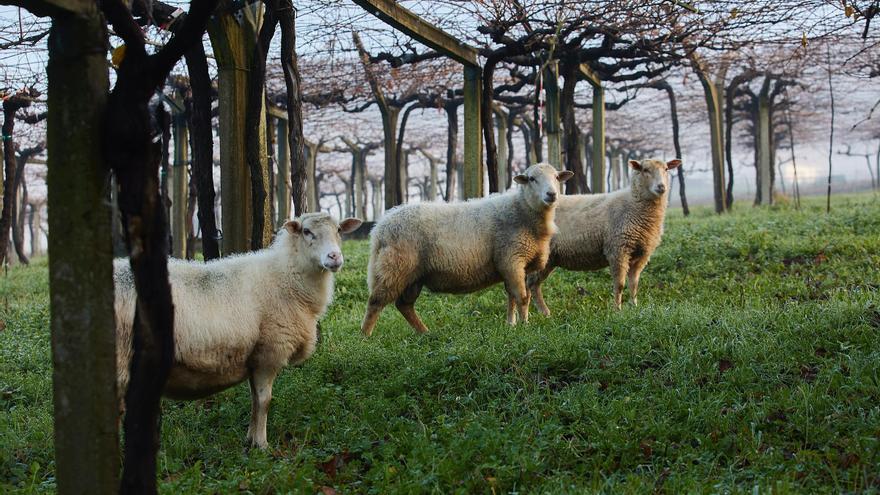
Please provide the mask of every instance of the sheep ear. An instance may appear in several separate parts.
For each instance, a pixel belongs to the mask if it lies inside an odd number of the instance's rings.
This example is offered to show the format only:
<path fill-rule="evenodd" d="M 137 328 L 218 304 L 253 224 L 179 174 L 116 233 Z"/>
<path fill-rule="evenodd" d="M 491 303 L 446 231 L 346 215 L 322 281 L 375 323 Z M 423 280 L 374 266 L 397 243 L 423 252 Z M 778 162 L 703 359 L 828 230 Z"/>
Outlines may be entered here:
<path fill-rule="evenodd" d="M 641 171 L 643 169 L 642 166 L 639 161 L 635 160 L 629 160 L 629 165 L 635 170 Z"/>
<path fill-rule="evenodd" d="M 667 170 L 675 169 L 675 168 L 679 167 L 682 163 L 683 162 L 679 159 L 674 159 L 667 162 Z"/>
<path fill-rule="evenodd" d="M 295 220 L 291 220 L 284 223 L 284 228 L 288 230 L 292 234 L 299 234 L 302 230 L 302 225 L 299 221 Z"/>
<path fill-rule="evenodd" d="M 517 175 L 512 179 L 517 183 L 520 184 L 527 184 L 528 182 L 528 177 L 524 175 L 521 174 Z"/>
<path fill-rule="evenodd" d="M 556 175 L 559 182 L 564 182 L 570 179 L 574 174 L 575 173 L 569 170 L 565 170 Z"/>
<path fill-rule="evenodd" d="M 362 220 L 355 218 L 347 218 L 340 223 L 339 229 L 340 233 L 346 234 L 350 233 L 354 231 L 361 226 Z"/>

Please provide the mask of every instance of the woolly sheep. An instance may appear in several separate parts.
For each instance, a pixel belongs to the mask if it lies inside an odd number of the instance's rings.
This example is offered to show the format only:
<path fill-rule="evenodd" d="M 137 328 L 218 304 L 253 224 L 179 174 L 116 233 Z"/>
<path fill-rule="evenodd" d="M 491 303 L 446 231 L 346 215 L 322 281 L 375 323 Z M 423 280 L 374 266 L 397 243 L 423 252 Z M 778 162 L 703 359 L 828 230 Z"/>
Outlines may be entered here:
<path fill-rule="evenodd" d="M 550 311 L 543 298 L 541 285 L 556 267 L 580 271 L 598 270 L 610 265 L 615 306 L 620 309 L 625 276 L 629 287 L 632 303 L 637 305 L 637 293 L 640 274 L 661 240 L 669 186 L 669 171 L 681 165 L 681 160 L 675 159 L 665 163 L 661 160 L 650 159 L 642 161 L 630 160 L 629 164 L 633 170 L 630 188 L 605 194 L 561 196 L 556 213 L 557 232 L 551 240 L 551 253 L 545 268 L 529 276 L 528 285 L 538 310 L 549 317 Z"/>
<path fill-rule="evenodd" d="M 515 307 L 521 321 L 528 322 L 528 292 L 526 288 L 526 273 L 542 269 L 547 259 L 550 238 L 555 230 L 553 219 L 560 183 L 570 178 L 572 173 L 568 171 L 559 172 L 549 164 L 536 164 L 514 178 L 518 186 L 506 193 L 460 203 L 421 203 L 397 207 L 391 210 L 377 223 L 372 232 L 368 273 L 370 296 L 362 327 L 363 334 L 370 335 L 383 308 L 392 301 L 411 326 L 418 332 L 426 332 L 427 328 L 415 312 L 414 304 L 424 286 L 435 292 L 456 293 L 474 292 L 503 280 L 508 296 L 507 322 L 516 324 Z"/>
<path fill-rule="evenodd" d="M 326 213 L 311 213 L 286 223 L 269 248 L 255 252 L 204 263 L 170 260 L 168 266 L 175 312 L 175 353 L 173 365 L 163 395 L 176 399 L 196 399 L 216 393 L 248 379 L 251 387 L 252 414 L 246 440 L 254 447 L 267 447 L 266 424 L 273 382 L 280 370 L 289 363 L 299 365 L 313 354 L 317 338 L 317 321 L 324 313 L 332 299 L 333 275 L 343 264 L 340 234 L 351 232 L 361 224 L 361 220 L 350 218 L 338 223 Z M 124 396 L 129 382 L 129 364 L 132 357 L 132 327 L 135 310 L 136 296 L 128 259 L 117 259 L 114 264 L 115 300 L 117 336 L 117 383 L 120 402 Z"/>

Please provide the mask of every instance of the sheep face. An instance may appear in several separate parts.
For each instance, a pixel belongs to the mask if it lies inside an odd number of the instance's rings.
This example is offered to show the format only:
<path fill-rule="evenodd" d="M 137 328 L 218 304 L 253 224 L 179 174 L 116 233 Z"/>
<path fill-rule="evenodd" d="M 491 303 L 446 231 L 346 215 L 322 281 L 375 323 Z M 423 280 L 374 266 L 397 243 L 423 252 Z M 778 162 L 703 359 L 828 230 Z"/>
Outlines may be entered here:
<path fill-rule="evenodd" d="M 296 220 L 289 221 L 284 225 L 290 235 L 292 241 L 297 247 L 296 251 L 312 266 L 318 271 L 325 270 L 336 272 L 342 267 L 344 261 L 341 249 L 341 234 L 350 233 L 359 227 L 363 221 L 355 218 L 348 218 L 337 224 L 334 218 L 325 213 L 315 213 L 313 214 L 306 214 Z"/>
<path fill-rule="evenodd" d="M 514 181 L 521 185 L 526 200 L 530 207 L 536 210 L 553 207 L 560 192 L 560 184 L 564 182 L 573 176 L 573 171 L 557 171 L 552 165 L 545 163 L 539 163 L 528 168 L 521 174 L 514 177 Z"/>
<path fill-rule="evenodd" d="M 631 182 L 634 195 L 647 198 L 660 198 L 664 196 L 669 188 L 669 175 L 668 171 L 681 165 L 681 160 L 676 159 L 665 162 L 655 159 L 641 160 L 643 161 L 631 160 L 628 162 L 634 172 Z"/>

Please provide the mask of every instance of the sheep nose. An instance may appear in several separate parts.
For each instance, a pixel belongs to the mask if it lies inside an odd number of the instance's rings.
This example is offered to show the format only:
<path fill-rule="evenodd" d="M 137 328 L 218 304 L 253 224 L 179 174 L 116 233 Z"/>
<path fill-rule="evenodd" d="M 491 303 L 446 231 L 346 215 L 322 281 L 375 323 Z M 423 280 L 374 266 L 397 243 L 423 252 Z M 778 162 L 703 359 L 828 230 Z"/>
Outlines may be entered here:
<path fill-rule="evenodd" d="M 328 259 L 332 260 L 333 261 L 339 261 L 337 260 L 341 257 L 341 253 L 337 252 L 331 252 L 327 254 Z"/>
<path fill-rule="evenodd" d="M 666 186 L 662 184 L 660 184 L 656 186 L 656 191 L 661 194 L 665 192 L 666 190 Z"/>
<path fill-rule="evenodd" d="M 557 193 L 555 192 L 547 192 L 546 195 L 547 201 L 551 203 L 556 201 L 557 197 Z"/>

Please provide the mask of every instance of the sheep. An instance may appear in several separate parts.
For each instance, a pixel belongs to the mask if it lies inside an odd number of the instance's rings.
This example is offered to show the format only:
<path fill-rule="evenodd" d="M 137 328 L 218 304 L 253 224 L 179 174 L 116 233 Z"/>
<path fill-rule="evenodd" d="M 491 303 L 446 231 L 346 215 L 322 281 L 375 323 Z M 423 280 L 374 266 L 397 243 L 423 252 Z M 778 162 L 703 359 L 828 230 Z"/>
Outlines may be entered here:
<path fill-rule="evenodd" d="M 247 441 L 254 447 L 267 448 L 266 425 L 273 381 L 286 364 L 300 365 L 313 354 L 317 340 L 317 320 L 322 317 L 331 301 L 333 292 L 333 275 L 343 264 L 340 233 L 349 233 L 361 225 L 361 220 L 350 218 L 338 223 L 327 213 L 311 213 L 285 223 L 270 247 L 256 252 L 224 258 L 206 263 L 169 260 L 168 267 L 174 305 L 174 327 L 175 353 L 172 368 L 163 393 L 169 398 L 189 400 L 209 396 L 249 379 L 252 405 Z M 129 382 L 129 367 L 132 356 L 132 325 L 135 314 L 136 294 L 128 259 L 116 259 L 114 265 L 118 397 L 121 404 Z"/>
<path fill-rule="evenodd" d="M 669 186 L 669 171 L 681 165 L 681 160 L 675 159 L 665 163 L 661 160 L 649 159 L 642 161 L 630 160 L 629 164 L 634 171 L 629 188 L 605 194 L 563 196 L 559 202 L 556 214 L 557 232 L 551 240 L 551 253 L 547 264 L 542 270 L 529 276 L 528 285 L 537 309 L 546 316 L 551 315 L 542 295 L 541 285 L 556 267 L 581 271 L 597 270 L 610 265 L 615 307 L 620 310 L 625 276 L 628 282 L 632 304 L 636 305 L 639 279 L 641 272 L 661 240 Z"/>
<path fill-rule="evenodd" d="M 553 219 L 560 184 L 574 175 L 569 171 L 559 172 L 549 164 L 544 163 L 531 166 L 513 179 L 519 186 L 506 193 L 460 203 L 421 203 L 396 207 L 388 212 L 375 226 L 371 234 L 370 257 L 368 269 L 369 300 L 361 331 L 367 336 L 371 335 L 382 309 L 392 301 L 410 325 L 419 333 L 427 332 L 427 328 L 415 312 L 414 303 L 425 286 L 434 292 L 457 293 L 475 292 L 503 280 L 508 296 L 507 322 L 512 325 L 517 323 L 516 309 L 522 322 L 528 322 L 528 293 L 526 289 L 526 273 L 542 269 L 547 259 L 550 238 L 556 228 Z"/>

